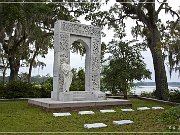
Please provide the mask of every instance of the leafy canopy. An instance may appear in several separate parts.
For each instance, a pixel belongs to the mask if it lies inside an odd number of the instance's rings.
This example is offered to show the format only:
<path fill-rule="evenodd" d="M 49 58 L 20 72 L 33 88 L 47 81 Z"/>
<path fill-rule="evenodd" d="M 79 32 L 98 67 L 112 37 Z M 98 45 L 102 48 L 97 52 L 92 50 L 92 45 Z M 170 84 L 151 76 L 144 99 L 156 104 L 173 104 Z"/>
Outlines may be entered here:
<path fill-rule="evenodd" d="M 104 66 L 104 69 L 102 73 L 103 77 L 103 80 L 102 80 L 106 88 L 112 92 L 113 94 L 117 94 L 118 93 L 117 89 L 123 92 L 124 91 L 126 92 L 130 90 L 130 88 L 132 85 L 134 80 L 139 80 L 147 78 L 150 78 L 151 73 L 150 72 L 150 71 L 146 69 L 146 65 L 143 61 L 143 58 L 140 53 L 140 49 L 135 45 L 131 46 L 127 43 L 120 41 L 112 41 L 111 43 L 110 41 L 108 48 L 111 55 L 107 60 L 108 62 L 108 64 Z"/>

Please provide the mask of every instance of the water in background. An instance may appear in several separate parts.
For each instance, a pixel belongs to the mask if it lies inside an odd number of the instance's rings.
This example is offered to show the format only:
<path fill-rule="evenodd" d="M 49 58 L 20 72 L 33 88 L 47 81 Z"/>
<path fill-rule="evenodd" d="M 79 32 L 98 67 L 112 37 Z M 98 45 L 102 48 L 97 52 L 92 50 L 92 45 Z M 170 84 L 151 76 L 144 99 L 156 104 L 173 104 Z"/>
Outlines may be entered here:
<path fill-rule="evenodd" d="M 139 86 L 135 87 L 130 91 L 134 94 L 139 95 L 143 92 L 153 92 L 154 91 L 156 87 L 154 86 Z M 167 88 L 172 89 L 180 90 L 180 88 L 174 86 L 170 86 Z"/>

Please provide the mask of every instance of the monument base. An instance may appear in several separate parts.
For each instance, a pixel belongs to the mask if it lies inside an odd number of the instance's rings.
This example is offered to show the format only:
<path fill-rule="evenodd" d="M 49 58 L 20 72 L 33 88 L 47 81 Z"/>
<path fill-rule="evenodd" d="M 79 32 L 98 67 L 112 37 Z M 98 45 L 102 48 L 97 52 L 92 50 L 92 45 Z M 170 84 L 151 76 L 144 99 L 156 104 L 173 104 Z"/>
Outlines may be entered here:
<path fill-rule="evenodd" d="M 28 102 L 31 105 L 39 107 L 47 111 L 55 112 L 59 111 L 63 112 L 64 111 L 81 110 L 85 110 L 93 108 L 97 108 L 117 106 L 132 106 L 132 102 L 128 100 L 118 99 L 112 99 L 100 100 L 92 101 L 94 100 L 88 101 L 69 101 L 65 102 L 52 100 L 51 98 L 38 98 L 34 99 L 29 99 Z"/>
<path fill-rule="evenodd" d="M 69 101 L 80 101 L 95 100 L 93 101 L 100 100 L 105 100 L 106 98 L 106 97 L 105 93 L 104 93 L 100 91 L 72 91 L 64 92 L 52 91 L 51 94 L 51 99 L 53 100 L 66 102 Z"/>

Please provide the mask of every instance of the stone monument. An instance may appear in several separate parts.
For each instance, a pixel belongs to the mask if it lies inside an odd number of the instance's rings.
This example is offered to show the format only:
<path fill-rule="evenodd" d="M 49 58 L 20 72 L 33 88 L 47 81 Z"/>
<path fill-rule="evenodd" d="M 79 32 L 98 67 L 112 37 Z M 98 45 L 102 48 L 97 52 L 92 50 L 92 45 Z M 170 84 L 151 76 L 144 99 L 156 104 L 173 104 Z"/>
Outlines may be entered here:
<path fill-rule="evenodd" d="M 54 56 L 53 79 L 53 90 L 51 93 L 51 98 L 40 98 L 28 99 L 28 103 L 42 108 L 48 111 L 55 111 L 62 110 L 64 111 L 69 109 L 71 110 L 76 108 L 91 107 L 114 106 L 125 105 L 125 106 L 129 105 L 130 106 L 132 105 L 131 101 L 127 100 L 119 99 L 106 99 L 105 93 L 100 91 L 100 68 L 101 36 L 101 28 L 97 27 L 70 22 L 60 20 L 60 21 L 55 22 L 54 33 Z M 86 50 L 85 67 L 85 91 L 68 91 L 72 80 L 72 76 L 70 64 L 70 47 L 74 41 L 78 41 L 84 46 Z"/>
<path fill-rule="evenodd" d="M 105 99 L 105 95 L 104 93 L 100 91 L 100 63 L 101 41 L 101 28 L 92 26 L 84 25 L 76 23 L 64 21 L 58 21 L 55 23 L 54 34 L 54 59 L 53 80 L 53 90 L 51 94 L 51 98 L 52 100 L 63 101 L 71 101 L 92 100 L 101 100 Z M 70 70 L 70 48 L 71 44 L 75 41 L 78 41 L 82 43 L 86 49 L 85 70 L 85 91 L 69 91 L 69 88 L 72 77 L 69 76 L 73 76 L 72 75 L 69 70 Z"/>

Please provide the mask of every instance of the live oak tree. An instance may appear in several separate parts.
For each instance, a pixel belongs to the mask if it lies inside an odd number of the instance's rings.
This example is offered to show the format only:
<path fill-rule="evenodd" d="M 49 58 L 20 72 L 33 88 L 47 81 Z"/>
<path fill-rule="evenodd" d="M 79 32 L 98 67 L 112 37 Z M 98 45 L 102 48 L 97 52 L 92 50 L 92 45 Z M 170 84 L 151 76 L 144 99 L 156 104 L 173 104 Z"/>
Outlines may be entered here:
<path fill-rule="evenodd" d="M 170 75 L 171 77 L 172 71 L 179 72 L 179 76 L 180 74 L 180 22 L 170 21 L 166 21 L 167 25 L 166 26 L 162 25 L 161 24 L 161 29 L 164 30 L 166 30 L 166 32 L 163 37 L 160 37 L 164 40 L 162 42 L 164 50 L 165 54 L 164 52 L 165 58 L 169 59 L 168 60 L 168 63 Z M 178 12 L 180 15 L 180 10 Z"/>
<path fill-rule="evenodd" d="M 179 14 L 175 11 L 173 11 L 171 7 L 168 5 L 167 0 L 163 0 L 163 2 L 159 2 L 159 0 L 156 1 L 159 5 L 160 6 L 156 5 L 157 8 L 155 9 L 155 0 L 141 0 L 137 1 L 131 0 L 117 0 L 117 2 L 111 7 L 109 11 L 99 11 L 95 13 L 92 13 L 85 18 L 88 20 L 92 20 L 92 24 L 102 26 L 106 26 L 104 25 L 108 24 L 109 28 L 114 28 L 117 36 L 118 34 L 119 38 L 121 38 L 126 35 L 125 34 L 125 26 L 126 28 L 125 20 L 128 18 L 135 20 L 135 26 L 132 30 L 132 35 L 136 38 L 139 36 L 143 37 L 144 40 L 142 45 L 147 46 L 150 50 L 152 55 L 154 67 L 155 74 L 156 90 L 155 94 L 158 99 L 167 99 L 166 94 L 167 92 L 168 94 L 168 88 L 167 79 L 164 62 L 164 58 L 162 50 L 163 45 L 162 42 L 162 37 L 165 30 L 164 31 L 160 31 L 161 21 L 160 16 L 160 12 L 164 10 L 166 14 L 167 13 L 170 13 L 176 19 L 174 24 L 176 25 L 179 24 Z M 105 0 L 108 1 L 110 0 Z"/>
<path fill-rule="evenodd" d="M 139 80 L 140 81 L 141 79 L 150 78 L 151 73 L 150 72 L 150 71 L 146 69 L 146 65 L 143 61 L 143 58 L 141 54 L 140 53 L 140 49 L 139 47 L 135 45 L 131 46 L 127 43 L 120 41 L 113 41 L 109 43 L 108 48 L 110 56 L 107 60 L 106 63 L 109 62 L 108 63 L 107 65 L 105 64 L 103 68 L 102 75 L 102 82 L 104 87 L 108 90 L 114 95 L 116 95 L 120 92 L 123 92 L 124 98 L 127 99 L 128 97 L 127 93 L 133 85 L 133 81 L 135 80 Z"/>
<path fill-rule="evenodd" d="M 39 52 L 39 50 L 43 50 L 43 52 L 47 51 L 48 45 L 50 41 L 48 36 L 52 34 L 51 30 L 52 26 L 52 22 L 56 20 L 61 18 L 65 19 L 65 17 L 70 20 L 71 17 L 68 12 L 57 10 L 59 8 L 54 4 L 48 4 L 24 3 L 1 3 L 0 6 L 0 16 L 1 20 L 0 25 L 0 42 L 2 45 L 4 50 L 7 55 L 7 57 L 10 67 L 10 81 L 13 81 L 17 79 L 19 69 L 21 65 L 21 60 L 27 60 L 30 55 L 31 50 L 30 47 L 31 44 L 35 44 L 37 49 L 36 57 Z M 30 62 L 30 69 L 34 59 L 34 57 Z"/>
<path fill-rule="evenodd" d="M 43 56 L 48 53 L 48 48 L 52 47 L 52 41 L 54 22 L 59 19 L 64 20 L 73 21 L 77 21 L 77 17 L 85 13 L 92 12 L 99 4 L 81 3 L 73 3 L 73 0 L 70 2 L 60 3 L 56 0 L 52 0 L 53 4 L 47 0 L 39 0 L 43 3 L 36 3 L 37 1 L 30 0 L 32 2 L 24 1 L 27 3 L 18 3 L 22 1 L 18 1 L 17 3 L 0 3 L 0 19 L 1 17 L 0 26 L 0 41 L 6 54 L 10 69 L 10 81 L 16 80 L 18 75 L 19 69 L 21 66 L 21 61 L 23 60 L 27 62 L 29 67 L 28 80 L 30 82 L 32 68 L 35 62 L 35 58 L 39 55 Z M 33 50 L 31 46 L 35 46 Z"/>

